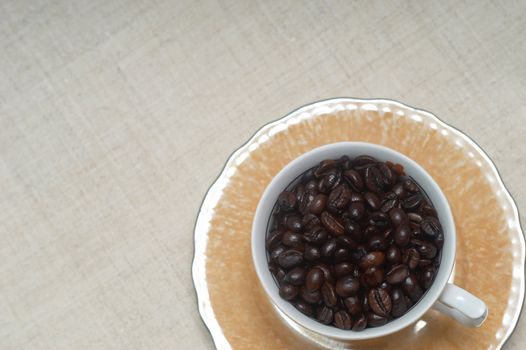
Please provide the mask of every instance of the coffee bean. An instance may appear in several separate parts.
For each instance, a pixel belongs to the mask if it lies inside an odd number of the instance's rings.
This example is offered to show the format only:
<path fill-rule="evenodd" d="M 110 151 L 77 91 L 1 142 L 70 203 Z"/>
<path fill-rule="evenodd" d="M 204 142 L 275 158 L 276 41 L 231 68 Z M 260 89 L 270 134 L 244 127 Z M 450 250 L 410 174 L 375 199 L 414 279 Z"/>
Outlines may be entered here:
<path fill-rule="evenodd" d="M 321 222 L 318 216 L 309 213 L 309 214 L 304 215 L 302 219 L 302 227 L 307 230 L 311 230 L 313 228 L 321 225 Z"/>
<path fill-rule="evenodd" d="M 387 318 L 373 313 L 369 313 L 367 316 L 367 324 L 371 326 L 372 327 L 379 327 L 385 325 L 387 322 Z"/>
<path fill-rule="evenodd" d="M 381 233 L 380 229 L 376 226 L 372 225 L 369 225 L 365 228 L 364 233 L 364 237 L 365 239 L 369 239 L 373 237 L 374 236 L 380 235 Z"/>
<path fill-rule="evenodd" d="M 432 266 L 428 266 L 423 272 L 421 276 L 421 282 L 425 289 L 429 289 L 431 286 L 435 276 L 436 271 L 434 267 Z"/>
<path fill-rule="evenodd" d="M 332 273 L 330 268 L 325 264 L 321 263 L 322 264 L 317 264 L 313 267 L 320 269 L 323 272 L 324 276 L 324 281 L 328 281 L 327 282 L 332 284 L 335 281 Z"/>
<path fill-rule="evenodd" d="M 328 159 L 323 161 L 319 163 L 319 165 L 314 171 L 314 175 L 316 178 L 320 178 L 336 167 L 337 163 L 333 160 Z"/>
<path fill-rule="evenodd" d="M 310 194 L 314 195 L 318 193 L 318 182 L 314 180 L 311 180 L 305 183 L 305 191 Z"/>
<path fill-rule="evenodd" d="M 301 247 L 303 244 L 302 239 L 302 235 L 289 231 L 288 231 L 283 235 L 282 242 L 285 246 L 292 247 Z"/>
<path fill-rule="evenodd" d="M 409 270 L 407 266 L 402 264 L 401 264 L 391 268 L 387 273 L 386 278 L 387 282 L 391 284 L 398 284 L 403 282 L 405 278 L 409 276 Z"/>
<path fill-rule="evenodd" d="M 336 284 L 336 292 L 339 296 L 344 297 L 348 297 L 356 294 L 358 291 L 360 287 L 358 279 L 355 278 L 351 276 L 346 276 L 339 279 L 338 280 Z"/>
<path fill-rule="evenodd" d="M 305 249 L 304 253 L 304 257 L 306 261 L 313 262 L 319 260 L 321 257 L 321 253 L 319 249 L 319 248 L 310 245 L 306 245 L 304 249 Z"/>
<path fill-rule="evenodd" d="M 405 314 L 407 312 L 408 308 L 404 294 L 400 288 L 395 288 L 391 291 L 392 311 L 392 316 L 396 318 L 401 316 Z"/>
<path fill-rule="evenodd" d="M 277 230 L 271 231 L 268 235 L 266 241 L 266 245 L 267 249 L 272 249 L 276 247 L 276 246 L 280 244 L 283 236 L 284 231 L 279 229 Z"/>
<path fill-rule="evenodd" d="M 334 255 L 334 261 L 337 263 L 348 261 L 350 260 L 350 253 L 348 249 L 344 248 L 337 248 Z"/>
<path fill-rule="evenodd" d="M 315 268 L 310 269 L 306 277 L 306 288 L 311 291 L 316 290 L 317 290 L 323 285 L 324 279 L 324 275 L 322 270 L 318 268 L 314 267 Z"/>
<path fill-rule="evenodd" d="M 378 235 L 371 237 L 371 238 L 368 243 L 368 247 L 370 250 L 377 251 L 383 251 L 387 249 L 388 248 L 388 244 L 387 240 L 384 237 Z"/>
<path fill-rule="evenodd" d="M 429 242 L 420 241 L 420 240 L 413 239 L 412 241 L 418 241 L 418 243 L 413 243 L 417 248 L 418 251 L 423 258 L 431 259 L 435 257 L 437 253 L 437 249 L 436 246 Z"/>
<path fill-rule="evenodd" d="M 344 169 L 349 169 L 351 166 L 351 159 L 346 155 L 344 155 L 337 160 L 337 164 L 338 164 Z"/>
<path fill-rule="evenodd" d="M 371 192 L 366 192 L 364 195 L 365 202 L 369 205 L 368 206 L 374 210 L 379 210 L 381 205 L 381 202 L 379 198 L 375 193 Z"/>
<path fill-rule="evenodd" d="M 424 234 L 431 239 L 434 239 L 438 237 L 438 236 L 441 232 L 441 227 L 440 222 L 435 218 L 430 216 L 426 216 L 421 222 L 421 228 Z"/>
<path fill-rule="evenodd" d="M 323 193 L 328 193 L 333 189 L 340 183 L 341 177 L 341 173 L 339 172 L 331 171 L 322 177 L 318 184 L 318 190 Z"/>
<path fill-rule="evenodd" d="M 381 206 L 380 211 L 384 213 L 388 213 L 389 212 L 398 205 L 399 202 L 397 198 L 393 198 L 385 201 Z M 393 194 L 395 193 L 389 192 L 392 193 L 395 197 L 397 196 Z"/>
<path fill-rule="evenodd" d="M 280 209 L 286 212 L 291 211 L 293 210 L 296 205 L 296 195 L 291 192 L 285 191 L 280 194 L 278 198 L 278 202 Z"/>
<path fill-rule="evenodd" d="M 289 269 L 293 267 L 299 266 L 303 261 L 303 257 L 302 253 L 296 250 L 289 249 L 291 250 L 287 250 L 280 254 L 278 258 L 278 262 L 280 266 L 286 269 Z"/>
<path fill-rule="evenodd" d="M 302 226 L 301 219 L 299 216 L 295 215 L 290 215 L 292 216 L 286 216 L 285 224 L 288 229 L 296 233 L 301 231 L 302 230 Z"/>
<path fill-rule="evenodd" d="M 353 202 L 349 207 L 348 211 L 350 219 L 355 220 L 361 220 L 363 217 L 365 213 L 365 207 L 363 203 L 361 202 Z"/>
<path fill-rule="evenodd" d="M 405 209 L 409 210 L 413 210 L 417 209 L 420 204 L 421 204 L 423 199 L 422 195 L 418 194 L 415 194 L 408 197 L 402 201 L 402 205 Z"/>
<path fill-rule="evenodd" d="M 442 232 L 440 232 L 436 238 L 433 243 L 434 243 L 437 248 L 440 249 L 443 247 L 444 241 L 444 236 Z"/>
<path fill-rule="evenodd" d="M 419 300 L 423 293 L 418 283 L 417 277 L 414 275 L 409 275 L 403 282 L 402 287 L 406 295 L 408 295 L 411 299 L 411 300 L 415 302 Z"/>
<path fill-rule="evenodd" d="M 329 239 L 321 248 L 321 255 L 326 258 L 330 258 L 334 256 L 335 253 L 337 248 L 337 244 L 335 239 Z"/>
<path fill-rule="evenodd" d="M 333 321 L 333 310 L 325 305 L 318 307 L 316 311 L 316 316 L 318 321 L 324 324 L 331 324 Z"/>
<path fill-rule="evenodd" d="M 328 206 L 333 212 L 337 212 L 345 208 L 348 204 L 350 202 L 351 192 L 349 188 L 346 184 L 340 184 L 334 188 L 330 193 L 328 199 Z"/>
<path fill-rule="evenodd" d="M 273 264 L 269 266 L 269 267 L 270 272 L 272 273 L 278 282 L 278 283 L 280 286 L 282 282 L 284 277 L 286 274 L 285 270 L 284 270 L 280 267 L 274 264 Z"/>
<path fill-rule="evenodd" d="M 308 211 L 311 204 L 313 202 L 316 195 L 315 193 L 307 192 L 305 192 L 298 202 L 298 209 L 301 214 L 308 214 Z"/>
<path fill-rule="evenodd" d="M 390 264 L 395 265 L 399 264 L 402 260 L 402 256 L 400 251 L 396 246 L 392 245 L 391 245 L 387 251 L 386 254 L 386 259 Z"/>
<path fill-rule="evenodd" d="M 310 213 L 318 215 L 322 213 L 325 209 L 327 204 L 327 196 L 324 194 L 320 193 L 316 195 L 315 195 L 313 199 L 309 204 L 307 209 Z"/>
<path fill-rule="evenodd" d="M 355 222 L 350 220 L 346 220 L 344 227 L 346 232 L 354 239 L 358 241 L 359 241 L 363 240 L 364 236 L 359 224 Z"/>
<path fill-rule="evenodd" d="M 389 217 L 393 225 L 396 227 L 400 226 L 402 224 L 407 224 L 408 222 L 408 218 L 405 212 L 400 208 L 394 208 L 389 211 Z"/>
<path fill-rule="evenodd" d="M 318 290 L 309 290 L 304 287 L 305 288 L 301 288 L 300 293 L 300 297 L 306 302 L 310 304 L 318 304 L 321 299 L 321 292 Z"/>
<path fill-rule="evenodd" d="M 340 247 L 346 248 L 350 250 L 356 249 L 357 247 L 357 243 L 350 237 L 346 235 L 336 236 L 337 245 Z"/>
<path fill-rule="evenodd" d="M 351 296 L 344 299 L 344 303 L 346 307 L 350 314 L 354 316 L 359 315 L 362 313 L 362 302 L 358 296 Z"/>
<path fill-rule="evenodd" d="M 300 180 L 302 184 L 306 184 L 308 182 L 312 180 L 314 180 L 315 176 L 314 177 L 314 172 L 315 168 L 312 168 L 308 170 L 301 176 L 301 180 Z"/>
<path fill-rule="evenodd" d="M 361 176 L 357 171 L 350 169 L 345 171 L 344 170 L 343 174 L 349 181 L 351 185 L 355 191 L 359 191 L 363 190 L 364 186 L 364 184 Z"/>
<path fill-rule="evenodd" d="M 350 275 L 353 273 L 354 269 L 353 265 L 351 263 L 347 262 L 342 262 L 334 266 L 334 274 L 336 278 L 340 278 L 344 276 Z"/>
<path fill-rule="evenodd" d="M 410 192 L 414 193 L 419 191 L 419 188 L 417 184 L 413 181 L 409 179 L 405 181 L 403 185 L 404 185 L 404 189 Z"/>
<path fill-rule="evenodd" d="M 337 304 L 338 300 L 335 289 L 331 283 L 325 282 L 322 286 L 321 288 L 322 298 L 326 306 L 333 307 Z"/>
<path fill-rule="evenodd" d="M 403 183 L 399 183 L 395 184 L 392 190 L 395 195 L 396 195 L 398 199 L 403 199 L 407 196 L 407 192 L 405 190 L 403 186 Z"/>
<path fill-rule="evenodd" d="M 304 284 L 305 280 L 306 272 L 304 268 L 302 267 L 298 267 L 291 269 L 285 276 L 283 280 L 287 283 L 297 286 L 300 286 Z"/>
<path fill-rule="evenodd" d="M 360 263 L 360 267 L 365 270 L 366 269 L 375 266 L 379 266 L 383 264 L 385 260 L 385 255 L 383 252 L 379 251 L 374 251 L 369 253 L 362 258 Z"/>
<path fill-rule="evenodd" d="M 334 314 L 334 322 L 335 326 L 341 329 L 347 330 L 351 329 L 352 323 L 352 321 L 348 313 L 342 310 L 340 310 Z"/>
<path fill-rule="evenodd" d="M 367 327 L 367 318 L 366 316 L 362 314 L 361 316 L 356 319 L 352 327 L 352 330 L 355 331 L 361 331 Z"/>
<path fill-rule="evenodd" d="M 301 312 L 307 316 L 312 316 L 314 311 L 312 306 L 305 302 L 301 300 L 297 300 L 295 304 L 296 309 L 297 309 Z"/>
<path fill-rule="evenodd" d="M 321 221 L 324 227 L 330 232 L 335 235 L 341 235 L 345 233 L 345 230 L 343 225 L 341 221 L 331 214 L 326 211 L 321 214 Z"/>
<path fill-rule="evenodd" d="M 383 180 L 384 188 L 388 188 L 392 187 L 395 183 L 396 179 L 396 175 L 387 164 L 383 163 L 378 163 L 378 168 L 383 177 Z"/>
<path fill-rule="evenodd" d="M 363 273 L 362 277 L 365 284 L 370 287 L 374 287 L 379 286 L 382 282 L 384 278 L 384 273 L 382 269 L 374 266 L 369 268 Z"/>
<path fill-rule="evenodd" d="M 365 169 L 365 184 L 368 190 L 372 192 L 379 193 L 383 191 L 384 183 L 384 178 L 382 174 L 378 168 L 374 166 L 372 166 Z"/>
<path fill-rule="evenodd" d="M 410 228 L 406 225 L 401 225 L 396 228 L 394 235 L 394 239 L 397 246 L 401 247 L 405 247 L 410 242 L 411 236 L 411 232 Z"/>
<path fill-rule="evenodd" d="M 421 223 L 422 219 L 422 216 L 416 213 L 412 212 L 408 213 L 407 212 L 407 216 L 409 220 L 409 221 L 417 223 Z"/>
<path fill-rule="evenodd" d="M 285 283 L 284 285 L 283 283 L 279 289 L 279 294 L 283 299 L 288 300 L 293 300 L 298 294 L 298 289 L 296 286 L 289 284 Z"/>
<path fill-rule="evenodd" d="M 365 202 L 365 199 L 363 194 L 356 192 L 352 192 L 351 197 L 351 203 L 361 202 L 361 203 Z"/>
<path fill-rule="evenodd" d="M 369 306 L 374 313 L 380 316 L 386 317 L 390 314 L 392 306 L 391 301 L 390 294 L 383 289 L 379 288 L 374 288 L 369 290 L 368 297 Z"/>
<path fill-rule="evenodd" d="M 380 212 L 373 212 L 369 217 L 369 223 L 372 225 L 379 227 L 384 227 L 389 225 L 390 224 L 390 220 L 388 215 L 384 213 Z"/>
<path fill-rule="evenodd" d="M 420 259 L 419 264 L 418 262 L 418 267 L 421 268 L 421 267 L 425 267 L 429 266 L 433 264 L 433 260 L 427 259 Z"/>
<path fill-rule="evenodd" d="M 272 262 L 276 262 L 279 256 L 282 253 L 287 249 L 285 246 L 282 245 L 278 245 L 270 254 L 270 259 L 268 259 Z"/>
<path fill-rule="evenodd" d="M 319 245 L 327 241 L 328 237 L 328 233 L 327 232 L 323 227 L 317 226 L 305 232 L 304 236 L 304 240 L 309 243 Z"/>

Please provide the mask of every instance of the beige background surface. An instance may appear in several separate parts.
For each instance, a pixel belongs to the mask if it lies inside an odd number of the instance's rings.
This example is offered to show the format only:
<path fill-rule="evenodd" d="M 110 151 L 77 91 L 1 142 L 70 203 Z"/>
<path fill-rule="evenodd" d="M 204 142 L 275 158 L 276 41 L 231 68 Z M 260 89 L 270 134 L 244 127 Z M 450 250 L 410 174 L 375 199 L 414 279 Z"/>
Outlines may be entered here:
<path fill-rule="evenodd" d="M 180 1 L 39 1 L 1 0 L 0 5 L 0 323 L 0 349 L 93 349 L 212 348 L 211 338 L 199 318 L 190 274 L 194 222 L 201 200 L 230 153 L 262 125 L 307 102 L 332 96 L 390 97 L 429 110 L 474 138 L 490 154 L 522 212 L 526 206 L 526 26 L 524 1 L 493 1 L 390 2 Z M 525 317 L 506 348 L 519 350 L 526 341 Z"/>

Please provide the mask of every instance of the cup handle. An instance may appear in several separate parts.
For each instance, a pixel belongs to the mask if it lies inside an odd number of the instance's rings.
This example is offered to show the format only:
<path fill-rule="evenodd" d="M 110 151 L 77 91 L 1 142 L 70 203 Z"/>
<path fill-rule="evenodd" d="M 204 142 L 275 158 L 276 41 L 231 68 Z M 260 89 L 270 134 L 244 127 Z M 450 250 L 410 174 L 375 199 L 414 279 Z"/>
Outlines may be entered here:
<path fill-rule="evenodd" d="M 488 310 L 484 302 L 465 290 L 453 284 L 448 283 L 437 301 L 433 306 L 433 308 L 453 318 L 464 325 L 471 327 L 478 327 L 483 323 L 487 316 Z"/>

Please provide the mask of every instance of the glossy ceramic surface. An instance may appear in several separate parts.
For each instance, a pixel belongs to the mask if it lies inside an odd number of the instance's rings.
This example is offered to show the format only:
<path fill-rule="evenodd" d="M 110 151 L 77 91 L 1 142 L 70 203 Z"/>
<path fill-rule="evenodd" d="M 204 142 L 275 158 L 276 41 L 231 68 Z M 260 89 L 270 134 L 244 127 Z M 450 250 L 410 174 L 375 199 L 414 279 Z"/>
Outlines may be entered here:
<path fill-rule="evenodd" d="M 443 123 L 430 113 L 388 100 L 363 100 L 342 98 L 318 102 L 298 109 L 287 116 L 262 128 L 242 147 L 231 156 L 221 174 L 207 194 L 200 211 L 195 230 L 195 254 L 193 272 L 200 312 L 211 333 L 218 348 L 261 348 L 373 348 L 461 348 L 495 349 L 501 347 L 516 325 L 524 296 L 524 239 L 519 223 L 517 209 L 491 161 L 475 143 L 459 131 Z M 443 190 L 451 206 L 457 230 L 457 258 L 453 278 L 455 283 L 479 296 L 489 307 L 489 316 L 483 326 L 476 329 L 464 327 L 436 311 L 430 310 L 413 326 L 388 336 L 364 342 L 345 343 L 318 336 L 296 324 L 271 306 L 260 286 L 251 261 L 250 238 L 252 219 L 261 194 L 274 175 L 288 162 L 307 151 L 321 145 L 340 141 L 363 141 L 385 145 L 412 158 L 428 171 Z"/>

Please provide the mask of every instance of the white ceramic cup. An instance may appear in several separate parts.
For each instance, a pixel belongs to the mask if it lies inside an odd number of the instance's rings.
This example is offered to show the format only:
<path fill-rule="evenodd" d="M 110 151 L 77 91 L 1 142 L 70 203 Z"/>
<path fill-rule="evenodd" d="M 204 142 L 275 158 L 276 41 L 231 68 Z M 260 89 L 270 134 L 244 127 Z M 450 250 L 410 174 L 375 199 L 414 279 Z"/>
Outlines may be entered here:
<path fill-rule="evenodd" d="M 339 142 L 316 148 L 302 155 L 289 163 L 274 177 L 262 195 L 253 220 L 251 245 L 253 260 L 258 277 L 271 302 L 296 323 L 316 333 L 338 340 L 360 340 L 376 338 L 396 332 L 418 321 L 426 311 L 432 308 L 450 316 L 466 326 L 476 327 L 482 324 L 488 313 L 485 303 L 470 293 L 448 281 L 452 273 L 455 260 L 456 242 L 456 234 L 454 222 L 448 202 L 442 191 L 433 179 L 424 169 L 411 159 L 391 149 L 378 145 L 359 142 Z M 267 228 L 272 210 L 280 193 L 295 179 L 304 172 L 325 159 L 336 159 L 344 155 L 354 157 L 361 155 L 370 155 L 381 161 L 389 161 L 403 165 L 406 174 L 412 177 L 425 191 L 437 211 L 444 233 L 444 242 L 439 270 L 432 285 L 419 302 L 414 305 L 405 315 L 382 326 L 357 332 L 339 329 L 335 327 L 322 324 L 304 315 L 279 296 L 278 288 L 268 268 L 265 241 Z"/>

